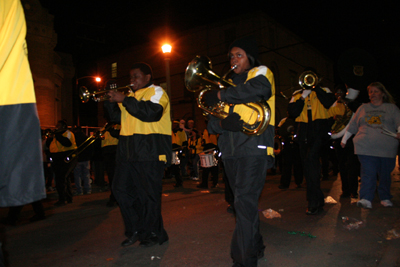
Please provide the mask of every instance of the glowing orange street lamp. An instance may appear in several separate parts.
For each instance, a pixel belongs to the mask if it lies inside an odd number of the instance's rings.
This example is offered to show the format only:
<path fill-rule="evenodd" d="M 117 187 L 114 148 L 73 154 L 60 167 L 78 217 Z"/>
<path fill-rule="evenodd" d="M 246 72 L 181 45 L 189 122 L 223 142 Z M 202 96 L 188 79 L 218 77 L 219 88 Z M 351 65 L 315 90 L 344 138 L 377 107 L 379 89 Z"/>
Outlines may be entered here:
<path fill-rule="evenodd" d="M 172 94 L 171 96 L 170 79 L 170 72 L 169 63 L 170 59 L 169 57 L 172 49 L 171 45 L 167 44 L 164 44 L 161 48 L 165 56 L 166 69 L 166 73 L 167 91 L 168 96 L 170 99 L 171 102 Z"/>

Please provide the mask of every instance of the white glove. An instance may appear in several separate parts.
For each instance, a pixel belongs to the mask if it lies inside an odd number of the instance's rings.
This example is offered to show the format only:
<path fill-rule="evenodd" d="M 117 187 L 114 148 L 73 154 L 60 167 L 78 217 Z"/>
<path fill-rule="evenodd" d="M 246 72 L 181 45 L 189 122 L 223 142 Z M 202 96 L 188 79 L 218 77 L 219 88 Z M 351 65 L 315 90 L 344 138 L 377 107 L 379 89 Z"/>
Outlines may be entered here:
<path fill-rule="evenodd" d="M 311 92 L 311 90 L 309 89 L 305 89 L 307 90 L 303 90 L 303 92 L 301 96 L 304 100 Z"/>
<path fill-rule="evenodd" d="M 345 98 L 350 100 L 351 101 L 352 101 L 357 98 L 358 94 L 359 96 L 360 91 L 350 88 L 348 88 L 347 91 L 346 96 Z"/>

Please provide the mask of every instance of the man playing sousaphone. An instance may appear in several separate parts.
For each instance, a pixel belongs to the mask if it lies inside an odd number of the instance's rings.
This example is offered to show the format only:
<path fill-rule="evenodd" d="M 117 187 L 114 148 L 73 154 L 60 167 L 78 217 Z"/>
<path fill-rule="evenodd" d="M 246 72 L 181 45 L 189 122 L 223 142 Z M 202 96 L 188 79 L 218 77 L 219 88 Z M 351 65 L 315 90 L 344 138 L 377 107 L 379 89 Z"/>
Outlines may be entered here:
<path fill-rule="evenodd" d="M 258 47 L 254 37 L 244 37 L 233 42 L 229 49 L 230 64 L 233 68 L 232 81 L 235 85 L 219 91 L 213 90 L 205 95 L 205 101 L 207 105 L 212 106 L 222 101 L 233 105 L 228 109 L 229 115 L 222 120 L 211 115 L 208 124 L 209 134 L 219 134 L 218 145 L 221 151 L 221 155 L 229 182 L 232 188 L 234 196 L 234 205 L 236 213 L 236 225 L 231 244 L 231 255 L 235 266 L 257 266 L 257 260 L 263 257 L 265 248 L 259 229 L 259 222 L 258 201 L 263 188 L 268 169 L 272 167 L 274 162 L 273 149 L 275 132 L 274 128 L 275 94 L 275 86 L 273 74 L 269 68 L 260 64 L 258 60 Z M 272 113 L 269 125 L 260 135 L 250 135 L 243 133 L 243 121 L 247 120 L 252 110 L 243 104 L 262 100 L 267 101 Z"/>

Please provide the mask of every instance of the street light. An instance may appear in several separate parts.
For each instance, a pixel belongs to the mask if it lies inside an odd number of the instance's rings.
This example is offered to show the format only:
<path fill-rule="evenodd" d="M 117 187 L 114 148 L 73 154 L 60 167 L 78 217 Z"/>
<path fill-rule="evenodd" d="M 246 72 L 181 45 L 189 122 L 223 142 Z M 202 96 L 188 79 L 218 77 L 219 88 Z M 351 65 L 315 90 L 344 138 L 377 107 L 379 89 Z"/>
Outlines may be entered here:
<path fill-rule="evenodd" d="M 171 45 L 167 44 L 164 44 L 161 48 L 165 56 L 166 69 L 166 73 L 167 91 L 168 96 L 170 99 L 171 102 L 172 94 L 171 96 L 170 79 L 170 72 L 169 63 L 170 59 L 169 57 L 172 49 Z"/>
<path fill-rule="evenodd" d="M 79 94 L 79 89 L 78 84 L 79 86 L 79 80 L 87 78 L 93 78 L 97 83 L 97 87 L 98 87 L 98 85 L 101 81 L 102 80 L 101 77 L 97 76 L 82 76 L 84 77 L 76 78 L 76 92 L 78 92 L 78 97 L 80 97 Z M 80 126 L 80 120 L 79 107 L 80 103 L 79 102 L 76 106 L 77 118 L 77 123 L 76 125 Z M 75 103 L 76 99 L 75 98 L 73 103 Z"/>

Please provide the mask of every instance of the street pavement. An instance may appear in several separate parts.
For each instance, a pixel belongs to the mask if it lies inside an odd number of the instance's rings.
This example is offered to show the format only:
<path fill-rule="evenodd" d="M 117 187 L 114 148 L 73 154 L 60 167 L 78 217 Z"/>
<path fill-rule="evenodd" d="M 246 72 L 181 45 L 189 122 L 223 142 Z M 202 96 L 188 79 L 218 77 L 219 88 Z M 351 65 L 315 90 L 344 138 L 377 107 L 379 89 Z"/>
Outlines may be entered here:
<path fill-rule="evenodd" d="M 118 206 L 110 207 L 106 206 L 110 192 L 99 192 L 99 188 L 94 186 L 92 195 L 74 196 L 73 203 L 62 207 L 54 207 L 53 203 L 57 200 L 57 193 L 49 193 L 47 199 L 43 201 L 47 219 L 30 224 L 29 219 L 34 214 L 30 205 L 26 205 L 21 214 L 21 218 L 16 226 L 0 225 L 0 236 L 7 261 L 7 266 L 16 267 L 42 266 L 46 267 L 95 266 L 106 267 L 111 266 L 180 267 L 184 266 L 203 267 L 233 266 L 230 256 L 230 241 L 235 225 L 235 216 L 227 212 L 227 204 L 224 199 L 224 185 L 221 180 L 219 188 L 206 190 L 197 188 L 198 181 L 184 180 L 184 188 L 173 188 L 173 180 L 164 179 L 163 184 L 162 211 L 165 227 L 169 235 L 169 242 L 144 249 L 137 244 L 127 247 L 121 247 L 120 243 L 125 239 L 123 222 Z M 259 260 L 258 266 L 385 266 L 400 266 L 400 174 L 397 166 L 392 175 L 392 189 L 394 208 L 383 208 L 376 196 L 371 210 L 358 208 L 351 198 L 340 198 L 341 190 L 340 177 L 330 176 L 328 181 L 322 181 L 322 187 L 326 197 L 330 197 L 338 203 L 327 203 L 322 214 L 314 216 L 305 215 L 307 205 L 305 187 L 297 189 L 293 182 L 288 190 L 278 189 L 280 175 L 268 175 L 259 204 L 261 222 L 260 227 L 266 248 L 264 258 Z M 267 218 L 263 212 L 269 209 L 279 214 L 281 218 Z M 0 208 L 0 217 L 5 217 L 8 209 Z"/>

